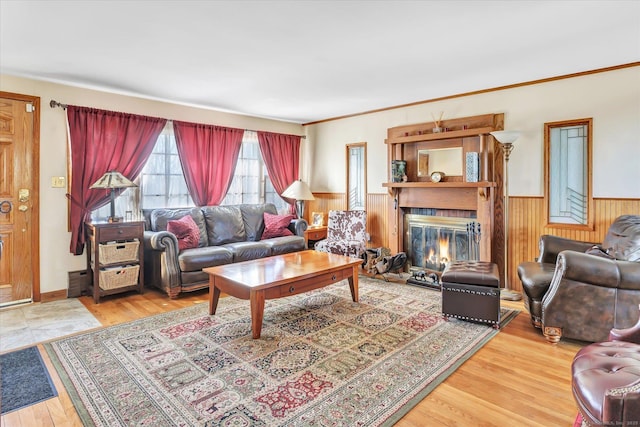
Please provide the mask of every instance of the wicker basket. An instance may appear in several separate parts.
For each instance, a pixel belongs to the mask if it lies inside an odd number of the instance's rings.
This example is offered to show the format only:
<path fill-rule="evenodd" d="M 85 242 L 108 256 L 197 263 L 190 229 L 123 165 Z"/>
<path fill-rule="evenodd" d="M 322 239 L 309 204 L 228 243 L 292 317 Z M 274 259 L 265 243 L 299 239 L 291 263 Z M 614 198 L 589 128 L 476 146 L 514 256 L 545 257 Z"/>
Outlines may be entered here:
<path fill-rule="evenodd" d="M 107 290 L 136 285 L 138 281 L 139 265 L 134 265 L 130 266 L 106 269 L 101 269 L 99 273 L 100 277 L 99 282 L 100 289 Z"/>
<path fill-rule="evenodd" d="M 100 264 L 106 265 L 109 264 L 127 262 L 134 262 L 138 260 L 138 255 L 139 241 L 137 240 L 118 243 L 101 243 L 99 246 L 99 250 Z"/>

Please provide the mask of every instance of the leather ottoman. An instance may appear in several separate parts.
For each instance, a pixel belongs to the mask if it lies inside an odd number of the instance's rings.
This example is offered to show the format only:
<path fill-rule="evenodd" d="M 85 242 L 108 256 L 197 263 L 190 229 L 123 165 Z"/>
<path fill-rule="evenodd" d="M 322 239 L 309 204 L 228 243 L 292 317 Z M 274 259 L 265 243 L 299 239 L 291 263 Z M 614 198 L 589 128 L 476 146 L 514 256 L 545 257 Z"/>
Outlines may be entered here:
<path fill-rule="evenodd" d="M 633 426 L 640 426 L 640 345 L 623 341 L 609 341 L 587 345 L 576 354 L 572 363 L 572 392 L 584 421 L 591 426 L 614 426 L 618 427 Z"/>
<path fill-rule="evenodd" d="M 452 261 L 445 269 L 441 277 L 442 303 L 442 314 L 446 317 L 452 317 L 464 320 L 492 324 L 495 329 L 499 328 L 500 316 L 500 292 L 499 285 L 500 281 L 498 268 L 494 263 L 479 261 Z"/>

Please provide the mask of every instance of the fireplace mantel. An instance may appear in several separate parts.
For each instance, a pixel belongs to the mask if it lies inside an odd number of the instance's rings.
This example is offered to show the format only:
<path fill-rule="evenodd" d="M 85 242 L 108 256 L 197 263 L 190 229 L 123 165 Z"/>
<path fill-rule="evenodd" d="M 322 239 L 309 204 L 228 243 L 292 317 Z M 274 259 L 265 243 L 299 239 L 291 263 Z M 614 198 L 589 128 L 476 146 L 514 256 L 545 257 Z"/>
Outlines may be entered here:
<path fill-rule="evenodd" d="M 473 211 L 484 232 L 480 242 L 479 253 L 481 261 L 492 261 L 501 265 L 502 260 L 499 249 L 502 244 L 503 228 L 501 223 L 502 213 L 502 198 L 496 195 L 502 194 L 502 162 L 496 160 L 501 158 L 501 148 L 489 133 L 495 130 L 503 130 L 503 113 L 444 120 L 439 126 L 449 131 L 433 134 L 434 122 L 429 122 L 390 128 L 385 142 L 388 147 L 389 173 L 389 182 L 383 184 L 390 194 L 389 205 L 389 242 L 392 253 L 403 251 L 405 234 L 404 225 L 404 215 L 411 208 L 419 208 Z M 479 182 L 467 182 L 464 176 L 446 176 L 442 182 L 434 183 L 417 173 L 418 149 L 461 147 L 462 163 L 467 152 L 478 152 L 480 161 Z M 391 182 L 391 164 L 392 160 L 404 160 L 406 164 L 406 180 L 402 182 Z"/>

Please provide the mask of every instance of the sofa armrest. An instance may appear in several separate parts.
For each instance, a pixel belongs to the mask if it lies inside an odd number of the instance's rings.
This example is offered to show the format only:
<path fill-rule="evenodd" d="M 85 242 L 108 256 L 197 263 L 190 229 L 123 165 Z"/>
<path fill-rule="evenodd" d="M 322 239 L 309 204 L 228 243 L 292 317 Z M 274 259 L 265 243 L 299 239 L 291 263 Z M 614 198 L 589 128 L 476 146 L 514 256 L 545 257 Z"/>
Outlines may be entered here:
<path fill-rule="evenodd" d="M 541 235 L 539 242 L 539 247 L 540 253 L 537 261 L 541 263 L 548 263 L 555 264 L 557 258 L 559 253 L 564 250 L 570 250 L 578 252 L 584 252 L 593 246 L 595 244 L 593 243 L 574 240 L 551 235 Z"/>
<path fill-rule="evenodd" d="M 299 236 L 304 237 L 304 232 L 308 229 L 308 225 L 307 221 L 303 218 L 298 218 L 300 219 L 293 219 L 290 224 L 288 228 L 296 235 Z"/>
<path fill-rule="evenodd" d="M 558 342 L 562 336 L 567 338 L 593 342 L 606 341 L 615 321 L 615 312 L 611 308 L 615 307 L 620 284 L 620 272 L 616 261 L 575 251 L 563 251 L 559 253 L 554 274 L 548 290 L 542 299 L 541 310 L 542 331 L 549 342 Z"/>
<path fill-rule="evenodd" d="M 631 272 L 625 273 L 628 268 L 621 269 L 621 261 L 569 250 L 560 252 L 558 256 L 553 282 L 564 279 L 582 283 L 605 287 L 618 288 L 630 278 Z"/>
<path fill-rule="evenodd" d="M 144 264 L 145 270 L 145 286 L 152 285 L 165 291 L 171 297 L 175 297 L 180 293 L 181 287 L 180 267 L 178 261 L 179 246 L 176 236 L 172 233 L 165 231 L 154 232 L 150 231 L 144 231 L 144 242 L 145 260 Z"/>
<path fill-rule="evenodd" d="M 156 232 L 152 231 L 144 231 L 145 250 L 149 250 L 164 251 L 170 248 L 175 252 L 177 257 L 178 246 L 177 238 L 174 234 L 167 231 L 160 231 Z"/>

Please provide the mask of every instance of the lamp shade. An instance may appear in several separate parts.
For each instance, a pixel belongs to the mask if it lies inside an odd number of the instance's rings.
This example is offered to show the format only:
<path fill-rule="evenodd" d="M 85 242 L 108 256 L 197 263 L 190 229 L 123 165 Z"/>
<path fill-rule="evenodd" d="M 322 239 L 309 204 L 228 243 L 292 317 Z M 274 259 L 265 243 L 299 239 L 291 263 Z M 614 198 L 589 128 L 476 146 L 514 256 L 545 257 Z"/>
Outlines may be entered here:
<path fill-rule="evenodd" d="M 520 131 L 508 131 L 502 130 L 504 131 L 495 131 L 490 133 L 499 143 L 504 144 L 508 144 L 512 143 L 517 140 L 520 135 Z"/>
<path fill-rule="evenodd" d="M 89 188 L 94 189 L 110 189 L 132 187 L 137 187 L 137 185 L 128 179 L 120 173 L 116 171 L 110 171 L 106 173 L 97 181 Z"/>
<path fill-rule="evenodd" d="M 282 194 L 282 196 L 288 198 L 298 200 L 315 200 L 315 199 L 307 184 L 301 180 L 295 180 Z"/>

